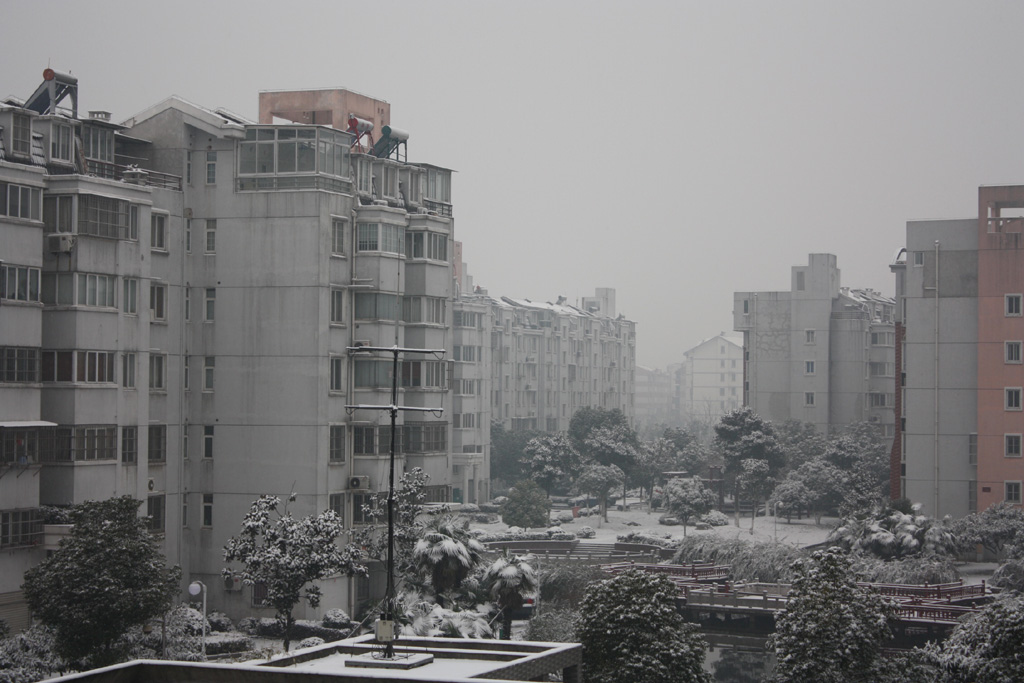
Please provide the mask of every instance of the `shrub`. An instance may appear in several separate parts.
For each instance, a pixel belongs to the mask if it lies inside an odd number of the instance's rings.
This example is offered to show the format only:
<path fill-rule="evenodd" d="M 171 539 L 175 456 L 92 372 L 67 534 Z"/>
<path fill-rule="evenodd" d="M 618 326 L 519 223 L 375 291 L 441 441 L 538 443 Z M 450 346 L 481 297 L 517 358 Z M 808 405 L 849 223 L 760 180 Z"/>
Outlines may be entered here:
<path fill-rule="evenodd" d="M 228 616 L 221 612 L 213 612 L 208 615 L 209 627 L 211 632 L 228 632 L 234 630 L 234 625 Z"/>
<path fill-rule="evenodd" d="M 705 561 L 720 565 L 729 565 L 731 578 L 738 581 L 787 582 L 792 579 L 791 565 L 795 560 L 806 556 L 806 552 L 801 549 L 782 544 L 770 542 L 751 542 L 738 539 L 731 539 L 710 535 L 697 535 L 686 538 L 679 542 L 679 549 L 673 558 L 672 563 L 683 564 L 696 561 Z"/>
<path fill-rule="evenodd" d="M 308 637 L 301 640 L 298 645 L 299 649 L 314 647 L 314 646 L 323 645 L 325 641 L 321 637 L 311 636 L 313 637 Z"/>
<path fill-rule="evenodd" d="M 530 528 L 545 527 L 549 525 L 549 513 L 550 505 L 547 497 L 543 490 L 534 482 L 530 480 L 525 480 L 520 482 L 510 491 L 508 499 L 502 507 L 502 521 L 510 526 L 520 526 Z"/>
<path fill-rule="evenodd" d="M 710 525 L 711 526 L 727 526 L 730 522 L 728 516 L 718 510 L 713 510 L 699 517 L 699 521 Z"/>
<path fill-rule="evenodd" d="M 592 527 L 588 526 L 583 526 L 576 531 L 577 537 L 583 539 L 591 539 L 596 537 L 596 531 Z"/>
<path fill-rule="evenodd" d="M 474 513 L 478 513 L 482 510 L 480 508 L 477 504 L 469 503 L 461 504 L 457 511 L 459 513 L 464 513 L 469 514 Z"/>
<path fill-rule="evenodd" d="M 507 502 L 508 498 L 507 496 L 498 496 L 491 500 L 491 505 L 495 506 L 500 509 L 500 507 L 504 505 Z"/>
<path fill-rule="evenodd" d="M 1019 592 L 1024 592 L 1024 562 L 1017 560 L 1011 560 L 999 566 L 993 574 L 990 582 L 992 586 Z"/>
<path fill-rule="evenodd" d="M 550 540 L 559 541 L 571 541 L 576 539 L 576 534 L 559 530 L 559 531 L 550 534 Z"/>
<path fill-rule="evenodd" d="M 578 612 L 571 609 L 557 609 L 544 612 L 533 617 L 529 622 L 526 636 L 527 640 L 543 642 L 576 642 L 575 627 L 575 621 L 578 616 Z"/>
<path fill-rule="evenodd" d="M 208 640 L 206 644 L 206 651 L 208 656 L 227 654 L 250 651 L 254 649 L 254 642 L 252 638 L 232 634 Z"/>
<path fill-rule="evenodd" d="M 887 562 L 866 556 L 853 557 L 852 568 L 860 581 L 897 584 L 949 583 L 958 580 L 960 576 L 952 560 L 948 557 L 926 556 L 913 556 L 897 562 Z"/>
<path fill-rule="evenodd" d="M 324 615 L 321 622 L 323 627 L 334 629 L 350 629 L 354 626 L 351 617 L 343 610 L 339 608 L 334 608 L 327 611 Z"/>
<path fill-rule="evenodd" d="M 599 566 L 585 563 L 553 563 L 540 570 L 540 598 L 543 603 L 563 604 L 571 606 L 578 605 L 586 591 L 587 587 L 590 583 L 608 578 L 608 574 L 603 571 Z"/>
<path fill-rule="evenodd" d="M 617 537 L 617 541 L 623 543 L 654 545 L 664 548 L 674 547 L 678 547 L 680 541 L 673 541 L 669 535 L 657 536 L 647 532 L 640 531 L 638 532 L 631 532 Z"/>
<path fill-rule="evenodd" d="M 559 522 L 564 523 L 572 523 L 574 520 L 574 514 L 570 511 L 563 511 L 559 512 L 556 518 Z"/>
<path fill-rule="evenodd" d="M 471 518 L 474 523 L 481 524 L 494 524 L 500 522 L 500 516 L 491 512 L 471 514 Z"/>
<path fill-rule="evenodd" d="M 589 517 L 591 513 L 589 509 L 590 508 L 582 507 L 578 510 L 579 517 Z"/>

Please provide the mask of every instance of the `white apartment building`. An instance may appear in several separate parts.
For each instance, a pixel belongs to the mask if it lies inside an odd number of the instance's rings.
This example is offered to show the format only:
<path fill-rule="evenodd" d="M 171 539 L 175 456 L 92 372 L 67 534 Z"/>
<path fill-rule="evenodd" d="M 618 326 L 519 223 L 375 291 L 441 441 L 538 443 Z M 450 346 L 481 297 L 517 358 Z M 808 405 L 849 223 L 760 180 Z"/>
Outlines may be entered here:
<path fill-rule="evenodd" d="M 894 435 L 895 350 L 895 301 L 871 290 L 842 288 L 835 255 L 810 254 L 807 266 L 792 267 L 791 290 L 779 292 L 738 292 L 734 294 L 734 329 L 743 333 L 743 358 L 744 404 L 771 421 L 797 420 L 813 424 L 822 434 L 855 422 L 866 421 L 882 424 L 888 437 Z"/>
<path fill-rule="evenodd" d="M 386 489 L 390 429 L 386 412 L 345 410 L 348 405 L 390 403 L 392 359 L 349 348 L 393 345 L 444 350 L 444 355 L 410 355 L 400 361 L 400 404 L 438 409 L 441 413 L 402 413 L 398 430 L 399 470 L 421 467 L 431 476 L 430 500 L 450 500 L 453 468 L 474 465 L 484 472 L 483 453 L 452 462 L 452 403 L 450 387 L 453 220 L 449 169 L 406 162 L 407 135 L 391 127 L 388 103 L 340 90 L 260 93 L 261 125 L 222 110 L 211 110 L 171 97 L 116 126 L 100 111 L 85 119 L 57 107 L 61 95 L 77 95 L 74 79 L 56 74 L 30 100 L 0 106 L 0 248 L 4 286 L 0 307 L 0 516 L 0 615 L 17 627 L 27 614 L 18 589 L 24 569 L 41 559 L 40 504 L 66 505 L 125 493 L 141 498 L 170 561 L 183 565 L 185 583 L 201 578 L 210 588 L 210 606 L 238 616 L 258 605 L 259 595 L 221 578 L 223 546 L 256 496 L 297 494 L 288 510 L 299 517 L 332 507 L 351 525 L 362 523 L 362 504 L 371 492 Z M 363 588 L 341 579 L 326 584 L 324 606 L 355 609 Z M 310 112 L 336 126 L 302 122 Z M 367 140 L 370 121 L 377 141 Z"/>
<path fill-rule="evenodd" d="M 704 340 L 684 353 L 684 362 L 670 367 L 676 386 L 675 393 L 677 398 L 681 420 L 684 424 L 696 422 L 713 426 L 725 414 L 741 406 L 743 394 L 743 350 L 741 337 L 723 333 Z"/>
<path fill-rule="evenodd" d="M 648 428 L 655 429 L 663 425 L 673 426 L 679 423 L 679 414 L 675 407 L 673 391 L 673 374 L 664 370 L 637 365 L 635 387 L 635 411 L 636 421 L 641 429 Z"/>

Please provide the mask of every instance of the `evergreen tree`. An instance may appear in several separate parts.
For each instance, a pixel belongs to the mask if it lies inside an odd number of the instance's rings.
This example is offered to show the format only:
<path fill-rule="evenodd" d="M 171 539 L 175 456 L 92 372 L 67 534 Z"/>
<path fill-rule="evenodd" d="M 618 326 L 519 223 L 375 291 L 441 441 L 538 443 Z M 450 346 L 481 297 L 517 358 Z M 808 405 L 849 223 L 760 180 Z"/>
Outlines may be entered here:
<path fill-rule="evenodd" d="M 501 508 L 502 521 L 509 526 L 517 526 L 525 528 L 547 527 L 549 523 L 550 501 L 544 491 L 533 480 L 524 480 L 516 484 L 508 493 L 507 500 Z"/>
<path fill-rule="evenodd" d="M 702 670 L 706 643 L 697 626 L 686 622 L 676 609 L 675 600 L 678 590 L 666 576 L 631 570 L 609 579 L 592 584 L 582 602 L 576 626 L 578 638 L 583 646 L 584 681 L 592 683 L 710 683 L 710 676 Z"/>
<path fill-rule="evenodd" d="M 130 629 L 166 611 L 178 587 L 181 573 L 178 567 L 167 568 L 163 555 L 149 531 L 147 521 L 137 515 L 141 502 L 127 495 L 102 501 L 84 502 L 71 510 L 70 520 L 74 526 L 54 554 L 25 573 L 23 590 L 34 615 L 51 630 L 58 654 L 75 666 L 94 667 L 112 664 L 122 660 L 126 645 L 121 637 Z"/>

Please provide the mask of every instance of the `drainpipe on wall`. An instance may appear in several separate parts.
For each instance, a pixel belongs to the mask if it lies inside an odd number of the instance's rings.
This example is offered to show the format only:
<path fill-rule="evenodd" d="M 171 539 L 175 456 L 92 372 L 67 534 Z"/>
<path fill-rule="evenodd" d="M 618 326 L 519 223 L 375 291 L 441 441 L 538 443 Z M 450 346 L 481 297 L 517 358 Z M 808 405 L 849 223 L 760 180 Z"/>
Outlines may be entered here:
<path fill-rule="evenodd" d="M 937 518 L 939 514 L 940 478 L 939 439 L 939 388 L 940 382 L 939 371 L 940 367 L 939 342 L 940 318 L 939 293 L 939 268 L 940 244 L 937 239 L 934 244 L 935 262 L 934 291 L 935 302 L 934 323 L 934 379 L 933 432 L 933 464 L 934 468 L 933 515 Z"/>

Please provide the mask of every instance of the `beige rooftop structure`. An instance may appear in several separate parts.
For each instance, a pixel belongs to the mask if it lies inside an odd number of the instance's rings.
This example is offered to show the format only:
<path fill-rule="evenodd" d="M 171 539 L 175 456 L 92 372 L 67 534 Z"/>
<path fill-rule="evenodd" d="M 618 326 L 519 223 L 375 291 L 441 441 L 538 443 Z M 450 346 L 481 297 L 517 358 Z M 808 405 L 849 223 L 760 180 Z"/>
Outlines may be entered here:
<path fill-rule="evenodd" d="M 348 128 L 348 121 L 351 115 L 373 123 L 373 129 L 376 134 L 386 125 L 390 125 L 390 106 L 388 102 L 340 88 L 328 89 L 260 91 L 259 96 L 259 124 L 273 124 L 275 117 L 296 123 L 325 125 L 344 130 Z"/>

